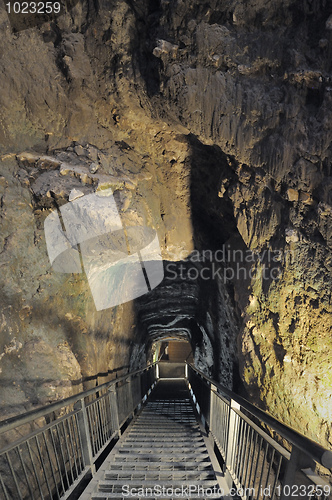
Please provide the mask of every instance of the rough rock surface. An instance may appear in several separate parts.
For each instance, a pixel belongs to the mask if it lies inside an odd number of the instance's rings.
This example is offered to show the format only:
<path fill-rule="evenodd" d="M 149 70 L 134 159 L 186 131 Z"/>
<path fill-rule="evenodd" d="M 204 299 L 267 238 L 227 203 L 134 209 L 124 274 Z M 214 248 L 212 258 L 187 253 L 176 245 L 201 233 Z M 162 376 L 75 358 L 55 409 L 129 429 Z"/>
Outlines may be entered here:
<path fill-rule="evenodd" d="M 89 0 L 49 23 L 17 33 L 11 31 L 3 5 L 0 9 L 1 49 L 0 137 L 2 158 L 0 169 L 1 241 L 1 401 L 6 398 L 8 412 L 62 396 L 81 387 L 74 382 L 129 362 L 136 363 L 145 350 L 136 340 L 134 313 L 154 332 L 158 317 L 146 323 L 147 311 L 159 293 L 167 309 L 167 283 L 144 300 L 99 313 L 95 312 L 84 276 L 53 274 L 48 261 L 42 227 L 43 219 L 55 205 L 67 202 L 73 189 L 84 194 L 106 181 L 115 190 L 124 215 L 156 228 L 165 260 L 182 261 L 196 248 L 218 250 L 224 244 L 242 251 L 255 250 L 255 262 L 246 261 L 242 267 L 257 270 L 255 279 L 236 279 L 225 288 L 223 281 L 193 286 L 191 301 L 186 309 L 186 291 L 183 307 L 195 326 L 179 325 L 197 341 L 196 361 L 215 374 L 221 359 L 228 359 L 226 372 L 219 371 L 220 380 L 229 383 L 231 359 L 235 354 L 235 318 L 239 316 L 238 355 L 241 376 L 252 399 L 277 417 L 331 447 L 331 215 L 331 105 L 332 101 L 330 3 L 324 0 L 241 1 L 233 0 L 203 2 L 178 0 L 146 1 L 103 0 L 97 4 Z M 278 279 L 265 278 L 263 266 L 280 270 Z M 268 262 L 265 252 L 279 252 L 279 260 Z M 221 355 L 224 337 L 229 339 L 230 349 Z M 212 361 L 210 344 L 219 348 L 217 358 Z M 34 157 L 23 160 L 20 155 L 28 150 Z M 172 283 L 170 297 L 180 287 Z M 189 293 L 191 282 L 183 284 Z"/>

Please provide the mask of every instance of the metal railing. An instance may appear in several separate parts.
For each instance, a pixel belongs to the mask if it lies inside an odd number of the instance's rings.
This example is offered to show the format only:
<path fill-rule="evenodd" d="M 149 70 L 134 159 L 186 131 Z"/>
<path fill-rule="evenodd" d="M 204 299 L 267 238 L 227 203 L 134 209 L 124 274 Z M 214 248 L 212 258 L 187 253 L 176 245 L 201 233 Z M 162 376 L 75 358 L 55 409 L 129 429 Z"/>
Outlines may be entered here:
<path fill-rule="evenodd" d="M 186 376 L 193 399 L 204 423 L 211 434 L 223 460 L 225 478 L 230 488 L 245 500 L 285 500 L 290 498 L 326 500 L 332 494 L 332 485 L 315 472 L 318 463 L 322 470 L 329 478 L 332 465 L 332 452 L 285 425 L 228 389 L 218 384 L 191 365 L 186 364 Z"/>
<path fill-rule="evenodd" d="M 133 372 L 107 383 L 36 410 L 0 422 L 0 436 L 6 444 L 0 450 L 0 498 L 7 500 L 51 500 L 68 498 L 77 486 L 87 478 L 95 473 L 95 463 L 111 441 L 120 435 L 123 424 L 134 414 L 135 410 L 147 397 L 156 383 L 157 367 L 153 364 L 144 369 Z"/>

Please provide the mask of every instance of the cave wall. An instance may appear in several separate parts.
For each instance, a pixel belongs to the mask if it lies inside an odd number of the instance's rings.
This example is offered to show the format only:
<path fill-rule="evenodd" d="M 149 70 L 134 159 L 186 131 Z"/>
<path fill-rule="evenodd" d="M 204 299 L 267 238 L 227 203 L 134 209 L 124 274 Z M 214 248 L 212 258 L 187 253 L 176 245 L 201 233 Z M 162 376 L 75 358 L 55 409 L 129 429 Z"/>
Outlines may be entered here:
<path fill-rule="evenodd" d="M 216 206 L 222 210 L 231 203 L 233 214 L 229 218 L 229 233 L 235 224 L 244 244 L 242 248 L 256 251 L 255 278 L 249 286 L 242 279 L 234 280 L 235 298 L 242 311 L 242 325 L 238 343 L 241 375 L 252 398 L 273 414 L 313 438 L 331 446 L 331 268 L 331 99 L 331 6 L 324 1 L 298 2 L 289 0 L 278 2 L 216 1 L 207 3 L 195 2 L 162 2 L 158 14 L 152 12 L 146 42 L 141 47 L 147 62 L 145 75 L 147 91 L 160 114 L 175 117 L 202 143 L 220 148 L 227 158 L 230 168 L 228 172 L 221 163 L 219 180 L 214 170 L 205 165 L 201 178 L 212 175 L 217 183 L 213 194 L 208 180 L 200 185 L 206 204 L 201 207 L 206 219 L 214 220 L 210 228 L 210 242 L 214 241 L 219 227 L 222 234 L 226 230 L 225 217 L 218 217 Z M 278 279 L 266 279 L 262 272 L 272 264 L 265 261 L 264 250 L 279 255 Z M 154 82 L 149 81 L 149 68 L 156 67 Z M 146 47 L 159 59 L 159 65 L 155 64 Z M 222 208 L 218 196 L 226 203 Z"/>
<path fill-rule="evenodd" d="M 187 141 L 183 139 L 183 127 L 171 127 L 165 122 L 152 119 L 148 110 L 143 112 L 140 100 L 130 87 L 134 87 L 132 69 L 129 78 L 123 78 L 123 66 L 129 62 L 130 33 L 134 25 L 134 17 L 129 6 L 121 2 L 106 3 L 99 14 L 92 3 L 79 4 L 70 12 L 49 23 L 16 33 L 12 32 L 2 5 L 0 12 L 1 38 L 1 161 L 0 165 L 1 235 L 1 271 L 0 398 L 3 417 L 64 397 L 112 378 L 117 369 L 127 370 L 135 343 L 135 311 L 132 301 L 103 311 L 96 310 L 86 276 L 82 274 L 65 274 L 54 272 L 48 259 L 43 223 L 49 214 L 69 201 L 72 190 L 87 195 L 101 189 L 112 189 L 123 222 L 129 225 L 140 224 L 157 230 L 163 258 L 177 259 L 179 251 L 189 253 L 193 248 L 189 200 L 190 196 L 188 167 L 183 162 L 188 153 Z M 181 231 L 175 223 L 180 214 Z M 167 170 L 171 163 L 174 167 L 172 171 Z"/>

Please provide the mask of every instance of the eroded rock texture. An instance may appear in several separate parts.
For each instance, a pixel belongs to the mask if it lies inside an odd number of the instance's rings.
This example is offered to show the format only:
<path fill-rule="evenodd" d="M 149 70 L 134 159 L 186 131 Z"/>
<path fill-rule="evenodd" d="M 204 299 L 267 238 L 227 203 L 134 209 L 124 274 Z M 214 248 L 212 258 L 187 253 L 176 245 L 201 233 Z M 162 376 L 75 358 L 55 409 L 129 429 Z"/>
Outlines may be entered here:
<path fill-rule="evenodd" d="M 72 11 L 47 24 L 12 34 L 5 11 L 1 5 L 1 176 L 1 335 L 2 401 L 6 400 L 6 412 L 17 412 L 20 405 L 39 404 L 79 389 L 81 380 L 129 363 L 140 365 L 152 337 L 175 332 L 192 339 L 197 364 L 230 386 L 235 359 L 240 363 L 240 374 L 250 397 L 277 417 L 324 444 L 331 445 L 331 206 L 331 61 L 332 49 L 330 5 L 327 0 L 240 1 L 109 1 L 78 3 Z M 121 214 L 127 222 L 144 224 L 157 230 L 165 262 L 178 265 L 195 250 L 209 249 L 215 253 L 225 244 L 232 250 L 255 251 L 255 260 L 238 257 L 217 265 L 256 271 L 254 280 L 242 275 L 230 282 L 215 274 L 212 280 L 165 279 L 161 286 L 140 300 L 96 313 L 84 275 L 62 275 L 52 272 L 47 256 L 42 223 L 51 210 L 78 196 L 93 192 L 101 184 L 113 188 Z M 272 277 L 264 273 L 264 266 L 279 271 Z M 269 262 L 267 251 L 279 257 Z"/>

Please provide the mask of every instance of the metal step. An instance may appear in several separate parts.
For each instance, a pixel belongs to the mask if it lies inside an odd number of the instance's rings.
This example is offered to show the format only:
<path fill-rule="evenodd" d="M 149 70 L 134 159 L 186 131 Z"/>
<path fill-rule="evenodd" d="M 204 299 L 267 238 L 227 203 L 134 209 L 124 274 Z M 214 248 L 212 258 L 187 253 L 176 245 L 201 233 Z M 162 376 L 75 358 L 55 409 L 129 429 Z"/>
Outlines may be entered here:
<path fill-rule="evenodd" d="M 141 442 L 126 440 L 121 446 L 122 449 L 142 449 L 147 448 L 152 449 L 152 451 L 160 449 L 186 449 L 183 447 L 183 443 L 174 442 L 168 442 L 164 443 L 156 441 L 154 443 L 154 446 L 152 446 L 153 443 L 148 441 Z M 199 451 L 201 447 L 205 447 L 204 441 L 199 443 L 191 443 L 194 445 L 188 449 L 194 448 Z"/>
<path fill-rule="evenodd" d="M 124 453 L 120 455 L 115 455 L 114 460 L 116 461 L 123 462 L 127 461 L 138 462 L 142 460 L 150 462 L 165 462 L 166 457 L 162 455 L 156 456 L 158 455 L 152 455 L 144 454 L 135 456 L 128 454 Z M 209 456 L 207 452 L 203 455 L 189 454 L 182 455 L 176 454 L 167 457 L 167 462 L 182 462 L 186 461 L 193 462 L 201 462 L 209 460 Z"/>
<path fill-rule="evenodd" d="M 121 470 L 134 470 L 139 471 L 143 470 L 148 471 L 162 471 L 166 470 L 175 471 L 192 471 L 194 467 L 196 471 L 202 471 L 213 470 L 212 466 L 210 462 L 167 462 L 151 462 L 147 461 L 131 462 L 122 462 L 124 463 L 112 462 L 109 463 L 109 471 L 121 469 L 119 468 L 124 468 Z"/>
<path fill-rule="evenodd" d="M 189 479 L 194 480 L 208 480 L 214 479 L 215 475 L 213 470 L 207 471 L 194 471 L 190 470 L 186 471 L 160 470 L 162 471 L 146 470 L 139 471 L 133 470 L 122 470 L 116 469 L 114 470 L 110 470 L 105 472 L 104 479 L 109 480 L 124 479 L 131 480 L 138 479 L 143 480 L 144 478 L 148 480 L 170 480 L 173 478 L 176 480 L 188 481 Z"/>
<path fill-rule="evenodd" d="M 91 500 L 128 500 L 129 497 L 132 500 L 144 500 L 150 498 L 154 500 L 157 496 L 146 496 L 148 495 L 140 496 L 132 495 L 128 496 L 128 495 L 123 496 L 118 493 L 102 492 L 96 492 L 91 495 Z M 206 495 L 191 493 L 188 499 L 184 496 L 180 497 L 178 496 L 174 497 L 166 496 L 161 495 L 156 498 L 159 500 L 179 500 L 181 497 L 181 500 L 199 499 L 206 500 Z M 211 499 L 223 500 L 223 498 L 220 494 L 216 493 L 215 495 L 209 493 L 208 499 L 213 498 Z"/>
<path fill-rule="evenodd" d="M 206 449 L 194 451 L 193 448 L 183 448 L 181 451 L 176 449 L 164 449 L 160 448 L 156 449 L 157 448 L 151 449 L 141 449 L 137 448 L 133 449 L 125 449 L 119 448 L 117 451 L 117 455 L 126 456 L 141 456 L 145 455 L 149 457 L 154 456 L 156 457 L 163 456 L 163 458 L 167 458 L 168 455 L 169 458 L 178 457 L 182 458 L 183 456 L 190 457 L 192 456 L 197 458 L 197 456 L 201 457 L 208 456 Z"/>
<path fill-rule="evenodd" d="M 100 481 L 98 487 L 100 491 L 108 491 L 112 492 L 119 491 L 121 492 L 124 489 L 121 487 L 129 485 L 130 488 L 142 488 L 142 480 L 134 480 L 128 481 L 124 480 L 108 481 L 102 480 L 104 481 Z M 166 489 L 171 487 L 182 488 L 183 484 L 183 481 L 173 480 L 159 482 L 157 486 L 161 489 L 165 488 Z M 204 483 L 204 488 L 210 488 L 217 487 L 217 480 L 205 480 Z M 156 486 L 156 482 L 152 480 L 144 480 L 144 488 L 152 488 Z M 202 481 L 190 481 L 188 485 L 189 486 L 197 488 L 202 485 Z"/>

